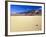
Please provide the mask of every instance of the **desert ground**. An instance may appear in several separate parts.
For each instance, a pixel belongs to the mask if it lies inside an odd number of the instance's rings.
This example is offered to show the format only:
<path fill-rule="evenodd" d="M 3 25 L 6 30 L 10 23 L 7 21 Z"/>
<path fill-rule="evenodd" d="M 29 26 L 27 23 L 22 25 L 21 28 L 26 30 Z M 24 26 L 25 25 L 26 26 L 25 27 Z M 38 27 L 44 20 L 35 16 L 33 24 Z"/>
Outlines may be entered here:
<path fill-rule="evenodd" d="M 42 16 L 9 16 L 11 17 L 10 20 L 10 31 L 12 32 L 16 32 L 29 31 L 37 31 L 41 30 L 41 28 L 42 24 L 41 26 L 42 20 Z"/>

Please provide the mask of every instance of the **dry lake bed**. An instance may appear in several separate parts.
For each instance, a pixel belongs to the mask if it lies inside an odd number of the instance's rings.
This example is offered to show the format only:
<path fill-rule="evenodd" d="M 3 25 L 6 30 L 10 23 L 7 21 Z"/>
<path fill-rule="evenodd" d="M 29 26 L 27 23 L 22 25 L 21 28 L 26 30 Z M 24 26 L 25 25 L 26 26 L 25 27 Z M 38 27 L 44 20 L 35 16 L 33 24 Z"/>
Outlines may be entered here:
<path fill-rule="evenodd" d="M 29 31 L 37 31 L 41 30 L 42 22 L 42 16 L 10 16 L 10 31 L 12 32 L 16 32 Z"/>

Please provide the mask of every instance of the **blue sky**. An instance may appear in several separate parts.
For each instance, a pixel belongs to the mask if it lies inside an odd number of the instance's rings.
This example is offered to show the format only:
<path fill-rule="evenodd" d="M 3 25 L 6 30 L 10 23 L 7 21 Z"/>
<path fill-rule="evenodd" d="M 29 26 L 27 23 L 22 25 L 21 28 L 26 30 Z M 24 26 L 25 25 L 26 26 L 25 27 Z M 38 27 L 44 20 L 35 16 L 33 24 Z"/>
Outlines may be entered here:
<path fill-rule="evenodd" d="M 40 6 L 33 6 L 21 5 L 10 5 L 10 10 L 12 14 L 17 13 L 25 12 L 29 10 L 36 10 L 42 7 Z"/>

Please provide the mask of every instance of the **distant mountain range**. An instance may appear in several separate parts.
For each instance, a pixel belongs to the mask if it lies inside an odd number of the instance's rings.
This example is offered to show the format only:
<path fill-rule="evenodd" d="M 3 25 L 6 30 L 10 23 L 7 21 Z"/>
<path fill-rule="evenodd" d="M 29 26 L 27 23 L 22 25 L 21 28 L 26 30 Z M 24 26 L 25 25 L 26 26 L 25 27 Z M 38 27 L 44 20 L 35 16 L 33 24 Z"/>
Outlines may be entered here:
<path fill-rule="evenodd" d="M 30 10 L 23 12 L 21 12 L 17 14 L 11 14 L 11 16 L 13 16 L 18 15 L 19 17 L 19 15 L 28 16 L 40 15 L 42 14 L 42 10 L 40 9 L 36 10 Z"/>

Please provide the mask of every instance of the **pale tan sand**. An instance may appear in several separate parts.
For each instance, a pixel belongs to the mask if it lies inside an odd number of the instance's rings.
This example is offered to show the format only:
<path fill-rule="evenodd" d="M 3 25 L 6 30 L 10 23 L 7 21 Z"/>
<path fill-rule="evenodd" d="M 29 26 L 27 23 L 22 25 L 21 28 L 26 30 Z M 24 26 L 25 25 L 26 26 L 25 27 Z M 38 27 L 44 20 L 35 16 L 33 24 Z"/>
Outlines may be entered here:
<path fill-rule="evenodd" d="M 28 31 L 37 31 L 41 30 L 41 28 L 42 24 L 41 26 L 42 20 L 42 16 L 11 16 L 10 20 L 11 18 L 10 22 L 11 21 L 10 27 L 11 25 L 10 30 L 11 32 L 15 32 Z M 38 25 L 38 26 L 37 27 L 37 25 Z"/>

